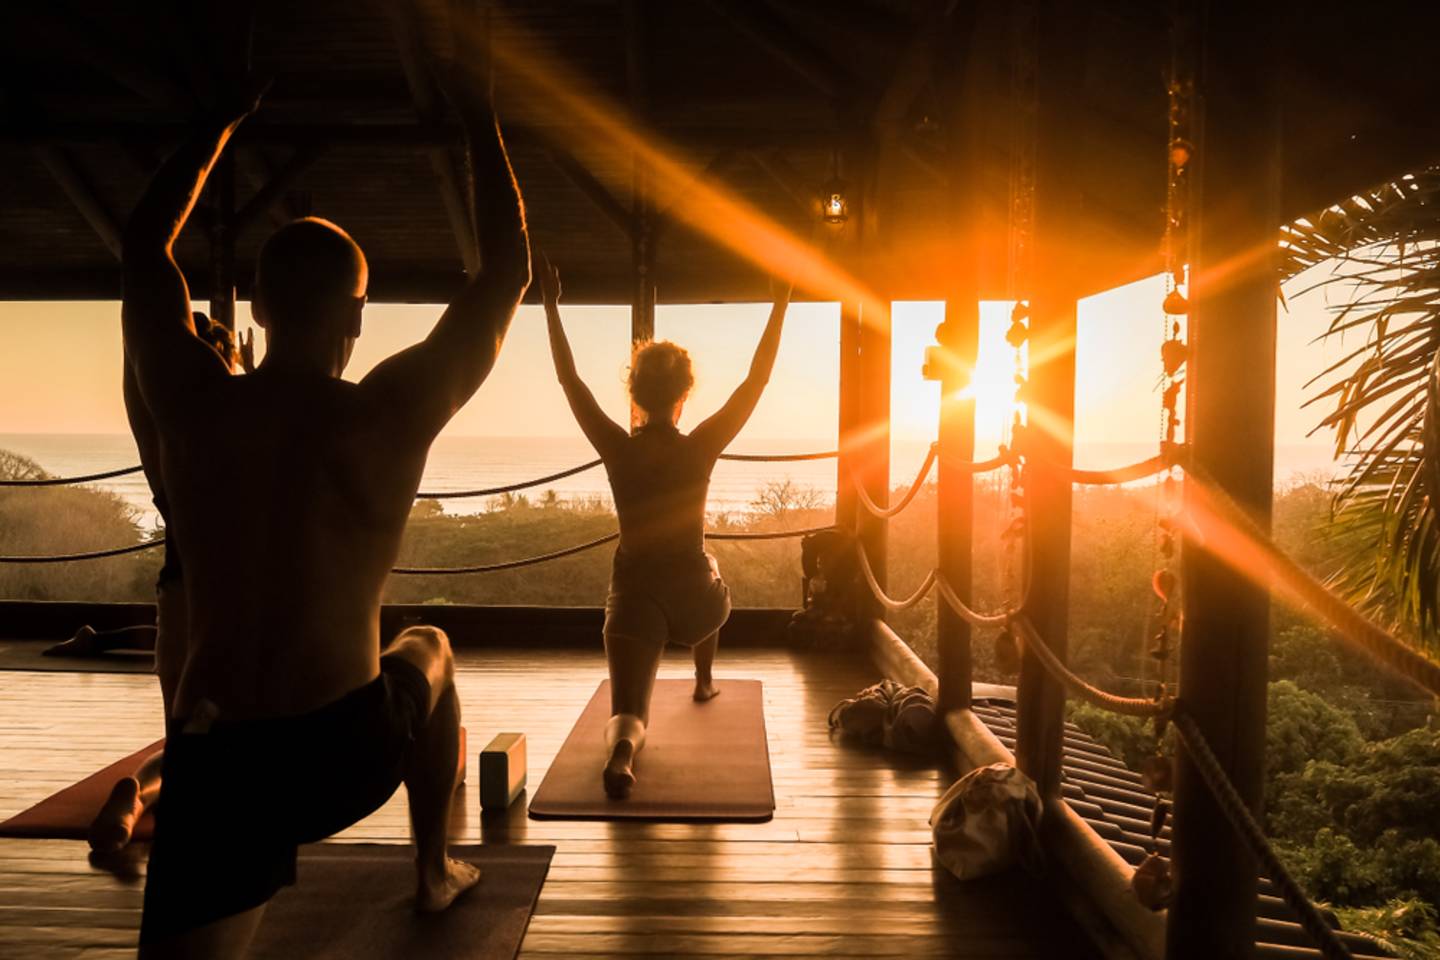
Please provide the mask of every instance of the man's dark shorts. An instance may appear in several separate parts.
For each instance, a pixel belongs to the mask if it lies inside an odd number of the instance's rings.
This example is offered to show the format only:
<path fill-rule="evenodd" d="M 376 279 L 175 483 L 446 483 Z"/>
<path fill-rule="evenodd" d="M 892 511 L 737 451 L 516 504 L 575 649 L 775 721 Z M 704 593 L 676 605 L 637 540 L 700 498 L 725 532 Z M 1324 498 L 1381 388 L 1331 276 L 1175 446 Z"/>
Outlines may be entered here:
<path fill-rule="evenodd" d="M 401 783 L 407 750 L 429 714 L 430 688 L 422 670 L 392 654 L 381 658 L 380 675 L 371 683 L 314 712 L 298 716 L 225 724 L 222 717 L 204 733 L 186 733 L 173 723 L 165 744 L 160 802 L 155 806 L 156 826 L 145 891 L 141 943 L 156 942 L 262 905 L 295 878 L 297 845 L 321 840 L 368 816 L 386 802 Z"/>

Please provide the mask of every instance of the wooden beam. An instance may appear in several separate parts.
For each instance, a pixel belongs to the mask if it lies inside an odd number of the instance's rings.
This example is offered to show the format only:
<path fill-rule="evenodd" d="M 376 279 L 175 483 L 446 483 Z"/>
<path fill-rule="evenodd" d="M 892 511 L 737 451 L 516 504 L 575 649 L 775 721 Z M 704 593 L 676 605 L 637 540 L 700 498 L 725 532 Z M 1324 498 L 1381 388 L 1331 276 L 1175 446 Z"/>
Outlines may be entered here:
<path fill-rule="evenodd" d="M 122 253 L 121 230 L 118 223 L 105 206 L 84 175 L 76 166 L 65 150 L 56 146 L 41 146 L 35 148 L 35 153 L 74 205 L 114 257 L 119 260 Z"/>
<path fill-rule="evenodd" d="M 1189 215 L 1192 282 L 1186 432 L 1193 458 L 1263 531 L 1270 527 L 1273 489 L 1277 284 L 1276 256 L 1280 198 L 1280 97 L 1272 60 L 1282 34 L 1275 12 L 1251 6 L 1243 13 L 1218 4 L 1210 9 L 1197 49 L 1203 51 L 1197 88 L 1203 125 L 1192 164 L 1199 204 Z M 1263 823 L 1270 604 L 1268 590 L 1195 540 L 1186 540 L 1183 550 L 1179 695 L 1242 799 Z M 1176 773 L 1173 838 L 1175 901 L 1169 912 L 1167 956 L 1171 960 L 1255 956 L 1257 863 L 1219 808 L 1184 748 L 1180 749 Z M 1186 498 L 1193 497 L 1192 479 L 1186 478 Z"/>
<path fill-rule="evenodd" d="M 258 191 L 235 215 L 234 230 L 237 238 L 264 216 L 274 211 L 277 205 L 284 205 L 285 194 L 314 164 L 324 152 L 322 147 L 310 145 L 298 149 L 286 163 L 268 179 Z"/>
<path fill-rule="evenodd" d="M 634 226 L 631 211 L 619 200 L 576 158 L 562 147 L 553 145 L 546 150 L 547 155 L 556 167 L 627 239 L 631 239 Z"/>
<path fill-rule="evenodd" d="M 45 3 L 26 5 L 26 14 L 35 18 L 31 23 L 58 41 L 57 55 L 63 58 L 73 58 L 90 66 L 151 103 L 178 111 L 190 111 L 194 105 L 194 97 L 182 84 L 146 60 L 129 56 L 130 45 L 115 37 L 96 35 L 89 18 L 59 0 L 50 0 Z"/>
<path fill-rule="evenodd" d="M 877 134 L 884 135 L 903 122 L 918 93 L 929 82 L 934 64 L 948 34 L 944 24 L 956 7 L 956 0 L 932 0 L 921 23 L 915 30 L 895 66 L 888 81 L 876 98 L 870 121 Z"/>
<path fill-rule="evenodd" d="M 389 18 L 398 56 L 421 123 L 438 123 L 444 112 L 442 98 L 428 70 L 412 0 L 379 0 Z M 448 145 L 437 144 L 426 148 L 446 214 L 466 273 L 474 277 L 480 268 L 479 250 L 470 213 L 469 197 Z"/>
<path fill-rule="evenodd" d="M 632 265 L 631 334 L 632 346 L 652 341 L 655 336 L 656 284 L 655 271 L 656 259 L 653 200 L 650 182 L 651 170 L 636 154 L 632 159 L 631 219 Z M 647 0 L 621 0 L 625 34 L 627 88 L 632 119 L 636 128 L 643 128 L 648 114 L 648 66 L 649 44 L 647 30 L 647 14 L 651 13 Z M 631 409 L 631 430 L 644 423 L 645 415 L 632 400 Z"/>
<path fill-rule="evenodd" d="M 772 6 L 764 0 L 710 0 L 710 5 L 734 26 L 819 92 L 832 99 L 839 101 L 847 99 L 854 85 L 847 71 L 827 54 L 819 49 L 775 12 Z"/>

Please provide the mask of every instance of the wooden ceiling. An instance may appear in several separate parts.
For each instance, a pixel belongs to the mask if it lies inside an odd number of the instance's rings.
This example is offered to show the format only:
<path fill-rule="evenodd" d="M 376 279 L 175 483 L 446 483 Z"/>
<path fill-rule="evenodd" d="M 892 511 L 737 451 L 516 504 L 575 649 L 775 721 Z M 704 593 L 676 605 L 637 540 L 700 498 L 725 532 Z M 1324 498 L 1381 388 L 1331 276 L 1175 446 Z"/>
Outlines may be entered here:
<path fill-rule="evenodd" d="M 606 106 L 675 158 L 682 169 L 758 208 L 795 235 L 836 245 L 841 239 L 817 228 L 813 198 L 832 173 L 836 150 L 847 160 L 885 110 L 893 137 L 882 169 L 884 242 L 872 253 L 871 272 L 896 299 L 942 297 L 953 256 L 951 219 L 974 217 L 988 296 L 1003 296 L 1012 114 L 1011 45 L 1003 12 L 948 0 L 421 0 L 267 0 L 254 13 L 250 55 L 255 70 L 276 79 L 263 105 L 236 140 L 238 284 L 244 297 L 256 252 L 274 223 L 303 212 L 329 217 L 347 228 L 368 252 L 374 300 L 443 301 L 463 281 L 463 264 L 445 193 L 464 189 L 457 128 L 430 80 L 429 64 L 465 54 L 474 37 L 455 28 L 467 23 L 515 61 L 556 64 L 569 87 Z M 119 295 L 114 237 L 148 177 L 216 83 L 216 26 L 181 0 L 50 0 L 5 6 L 0 29 L 0 299 L 92 299 Z M 1297 5 L 1274 66 L 1286 79 L 1285 211 L 1293 217 L 1440 158 L 1440 134 L 1432 115 L 1440 75 L 1427 67 L 1435 14 L 1422 4 L 1391 4 L 1387 21 L 1331 5 Z M 1165 70 L 1169 59 L 1167 4 L 1102 0 L 1078 5 L 1085 82 L 1076 96 L 1073 180 L 1079 195 L 1072 247 L 1092 290 L 1104 289 L 1157 270 L 1164 190 Z M 568 300 L 629 303 L 633 286 L 629 223 L 633 167 L 628 153 L 497 61 L 496 102 L 536 239 L 564 271 Z M 656 281 L 661 302 L 764 299 L 768 288 L 763 269 L 658 210 Z M 946 125 L 957 115 L 946 71 L 960 62 L 979 108 L 968 114 L 982 159 L 974 202 L 960 210 L 947 197 Z M 208 296 L 209 258 L 203 215 L 185 234 L 177 251 L 197 298 Z"/>

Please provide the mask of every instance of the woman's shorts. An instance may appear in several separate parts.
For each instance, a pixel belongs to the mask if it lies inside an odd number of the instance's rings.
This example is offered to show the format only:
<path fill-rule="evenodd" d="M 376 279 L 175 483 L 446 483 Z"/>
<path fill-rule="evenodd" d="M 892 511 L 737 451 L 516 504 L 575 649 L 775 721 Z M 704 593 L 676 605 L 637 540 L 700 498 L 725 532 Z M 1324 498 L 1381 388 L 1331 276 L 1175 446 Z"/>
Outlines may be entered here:
<path fill-rule="evenodd" d="M 731 610 L 730 591 L 720 576 L 715 558 L 704 551 L 693 555 L 649 557 L 638 560 L 617 554 L 605 610 L 604 635 L 654 642 L 659 647 L 669 641 L 693 647 L 723 626 Z"/>

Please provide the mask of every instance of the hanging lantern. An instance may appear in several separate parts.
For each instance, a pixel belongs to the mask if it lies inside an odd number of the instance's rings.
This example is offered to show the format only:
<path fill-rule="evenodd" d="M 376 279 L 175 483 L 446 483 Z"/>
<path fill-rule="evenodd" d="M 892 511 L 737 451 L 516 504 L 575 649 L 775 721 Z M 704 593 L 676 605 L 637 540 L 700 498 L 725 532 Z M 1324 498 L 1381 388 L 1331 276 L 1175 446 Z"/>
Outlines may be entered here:
<path fill-rule="evenodd" d="M 849 217 L 848 201 L 845 192 L 847 184 L 843 181 L 837 178 L 829 181 L 824 185 L 822 192 L 822 221 L 828 224 L 841 225 L 848 221 Z"/>

